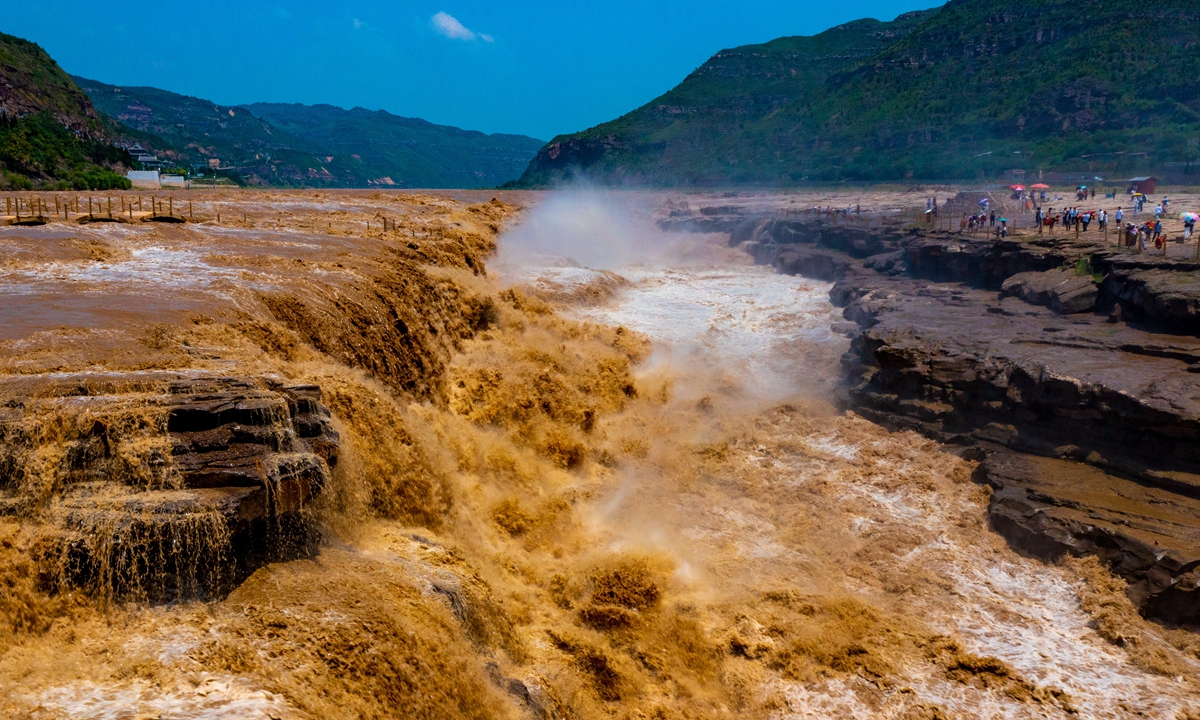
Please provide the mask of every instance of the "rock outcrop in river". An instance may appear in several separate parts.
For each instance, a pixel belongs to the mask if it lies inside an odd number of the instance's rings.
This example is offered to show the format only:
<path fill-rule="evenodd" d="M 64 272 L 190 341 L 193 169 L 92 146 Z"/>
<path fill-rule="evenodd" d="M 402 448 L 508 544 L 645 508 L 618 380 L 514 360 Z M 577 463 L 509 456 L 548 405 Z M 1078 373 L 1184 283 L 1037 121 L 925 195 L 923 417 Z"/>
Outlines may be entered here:
<path fill-rule="evenodd" d="M 6 407 L 0 420 L 0 504 L 6 514 L 43 520 L 40 552 L 49 582 L 84 586 L 103 595 L 138 595 L 158 600 L 225 593 L 263 563 L 311 554 L 315 549 L 315 528 L 304 516 L 304 508 L 324 489 L 337 458 L 338 438 L 316 386 L 288 386 L 277 379 L 202 377 L 162 372 L 11 376 L 0 383 Z"/>
<path fill-rule="evenodd" d="M 844 359 L 850 403 L 860 414 L 893 427 L 914 428 L 981 461 L 978 478 L 995 488 L 990 510 L 993 526 L 1019 548 L 1050 559 L 1064 554 L 1098 555 L 1131 584 L 1129 592 L 1147 614 L 1180 623 L 1200 620 L 1200 449 L 1200 264 L 1190 259 L 1137 254 L 1101 240 L 1098 233 L 992 238 L 906 227 L 892 220 L 812 216 L 742 221 L 731 230 L 731 243 L 783 272 L 836 281 L 830 297 L 854 325 L 852 349 Z"/>

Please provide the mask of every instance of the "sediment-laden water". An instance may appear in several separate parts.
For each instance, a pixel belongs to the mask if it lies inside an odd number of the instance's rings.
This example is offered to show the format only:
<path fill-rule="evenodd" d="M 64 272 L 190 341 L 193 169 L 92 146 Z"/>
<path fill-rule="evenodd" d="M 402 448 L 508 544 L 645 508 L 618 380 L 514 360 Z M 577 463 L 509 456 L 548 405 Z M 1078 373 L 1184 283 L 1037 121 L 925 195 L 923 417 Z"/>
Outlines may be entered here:
<path fill-rule="evenodd" d="M 801 717 L 1184 717 L 1197 706 L 1196 663 L 1177 636 L 1138 619 L 1106 573 L 1089 562 L 1052 566 L 1019 556 L 986 527 L 987 490 L 971 481 L 972 464 L 911 433 L 893 433 L 837 408 L 839 361 L 849 342 L 829 328 L 841 316 L 828 304 L 828 285 L 758 268 L 715 236 L 666 237 L 652 230 L 640 205 L 590 196 L 549 201 L 500 241 L 501 257 L 486 279 L 458 268 L 438 276 L 492 302 L 486 322 L 457 346 L 430 398 L 414 398 L 341 355 L 279 342 L 283 329 L 267 344 L 206 323 L 161 340 L 221 353 L 220 372 L 269 373 L 321 386 L 344 440 L 332 486 L 317 509 L 326 539 L 318 557 L 264 566 L 226 598 L 157 605 L 113 603 L 37 590 L 32 567 L 9 577 L 0 612 L 21 620 L 0 644 L 0 708 L 17 718 L 486 717 L 516 718 Z M 12 567 L 25 567 L 18 530 L 1 527 L 0 556 Z M 1123 646 L 1112 641 L 1115 620 L 1122 622 Z"/>

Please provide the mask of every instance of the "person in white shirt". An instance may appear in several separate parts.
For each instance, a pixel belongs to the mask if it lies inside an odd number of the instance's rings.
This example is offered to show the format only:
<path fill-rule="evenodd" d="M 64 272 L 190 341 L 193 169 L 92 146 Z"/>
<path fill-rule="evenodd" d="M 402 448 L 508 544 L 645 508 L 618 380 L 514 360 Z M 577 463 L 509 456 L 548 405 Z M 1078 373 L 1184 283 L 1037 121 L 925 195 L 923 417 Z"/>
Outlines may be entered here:
<path fill-rule="evenodd" d="M 1155 216 L 1156 220 L 1160 220 L 1162 216 L 1163 212 L 1163 208 L 1161 204 L 1155 206 Z"/>

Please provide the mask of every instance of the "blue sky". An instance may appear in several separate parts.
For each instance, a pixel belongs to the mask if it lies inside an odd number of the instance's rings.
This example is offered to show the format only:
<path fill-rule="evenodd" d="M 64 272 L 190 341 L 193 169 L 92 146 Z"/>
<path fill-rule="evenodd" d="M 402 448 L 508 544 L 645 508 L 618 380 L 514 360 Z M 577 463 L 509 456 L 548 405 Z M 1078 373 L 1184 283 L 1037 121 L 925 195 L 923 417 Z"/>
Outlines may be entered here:
<path fill-rule="evenodd" d="M 310 0 L 271 2 L 217 0 L 181 3 L 139 0 L 116 3 L 93 0 L 38 0 L 3 14 L 0 30 L 40 43 L 69 72 L 116 85 L 150 85 L 231 105 L 257 101 L 317 103 L 364 107 L 487 132 L 512 132 L 547 139 L 556 134 L 577 131 L 621 115 L 669 89 L 718 50 L 787 35 L 808 35 L 863 16 L 889 20 L 901 12 L 940 5 L 926 0 L 867 0 L 843 3 L 766 0 L 695 0 L 587 2 L 441 0 L 426 2 L 363 0 L 335 3 Z"/>

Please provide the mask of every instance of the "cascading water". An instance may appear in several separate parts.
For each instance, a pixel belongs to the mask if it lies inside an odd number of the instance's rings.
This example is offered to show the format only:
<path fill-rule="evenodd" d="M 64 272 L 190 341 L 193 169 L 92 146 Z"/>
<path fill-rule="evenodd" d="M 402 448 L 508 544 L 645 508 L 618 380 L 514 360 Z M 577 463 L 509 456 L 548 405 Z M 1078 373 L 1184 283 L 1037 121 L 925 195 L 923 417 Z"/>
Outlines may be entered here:
<path fill-rule="evenodd" d="M 649 488 L 624 485 L 605 509 L 604 520 L 644 540 L 649 526 L 664 551 L 687 546 L 684 556 L 709 567 L 693 570 L 708 593 L 793 583 L 798 587 L 854 596 L 907 617 L 935 635 L 950 637 L 970 656 L 999 660 L 1000 671 L 970 683 L 953 682 L 912 664 L 899 672 L 902 684 L 867 688 L 860 677 L 813 684 L 778 683 L 785 700 L 778 717 L 876 717 L 903 714 L 908 692 L 935 706 L 974 717 L 1036 717 L 1065 713 L 1091 717 L 1174 716 L 1195 690 L 1189 679 L 1148 672 L 1096 631 L 1095 620 L 1080 605 L 1081 574 L 1020 556 L 984 526 L 986 492 L 966 480 L 966 464 L 912 434 L 891 434 L 850 415 L 837 417 L 818 402 L 836 394 L 839 359 L 849 342 L 829 329 L 841 316 L 828 302 L 829 284 L 781 275 L 724 246 L 724 236 L 658 237 L 644 229 L 644 261 L 604 265 L 605 272 L 627 280 L 603 302 L 570 306 L 563 312 L 583 320 L 627 327 L 651 338 L 656 352 L 641 372 L 661 373 L 666 365 L 688 387 L 687 397 L 723 393 L 733 414 L 720 424 L 724 435 L 733 436 L 731 474 L 753 476 L 753 484 L 715 482 L 703 492 L 668 498 Z M 574 286 L 605 281 L 601 275 L 561 257 L 573 253 L 569 246 L 539 268 L 536 254 L 518 253 L 525 263 L 512 271 L 550 299 L 588 297 Z M 885 569 L 870 581 L 831 558 L 864 556 Z M 799 529 L 787 526 L 797 513 L 807 514 Z M 848 555 L 836 547 L 843 542 L 856 550 Z M 1175 666 L 1195 672 L 1194 661 Z"/>
<path fill-rule="evenodd" d="M 1118 648 L 1097 631 L 1097 614 L 1081 595 L 1115 609 L 1123 598 L 1083 564 L 1053 566 L 1021 557 L 985 526 L 987 490 L 971 481 L 972 464 L 911 433 L 892 433 L 838 408 L 840 359 L 850 341 L 829 329 L 839 318 L 824 283 L 775 274 L 711 235 L 663 236 L 651 224 L 655 196 L 568 193 L 547 198 L 503 238 L 487 278 L 462 261 L 462 246 L 414 226 L 376 239 L 343 240 L 278 227 L 304 241 L 312 272 L 284 250 L 237 271 L 255 285 L 290 287 L 310 305 L 269 297 L 274 316 L 197 323 L 154 342 L 184 348 L 170 362 L 203 371 L 275 378 L 323 399 L 341 436 L 337 464 L 312 512 L 326 530 L 318 556 L 263 566 L 226 597 L 202 602 L 98 604 L 70 591 L 44 596 L 12 526 L 0 523 L 0 557 L 9 569 L 0 609 L 15 630 L 0 627 L 0 711 L 27 718 L 661 717 L 1180 717 L 1196 705 L 1196 663 L 1136 615 L 1127 620 L 1140 639 Z M 416 355 L 429 374 L 420 385 L 404 373 L 404 359 L 424 321 L 446 355 Z M 252 229 L 196 229 L 196 242 L 268 243 Z M 394 317 L 357 289 L 369 276 L 407 303 Z M 215 253 L 196 261 L 222 294 L 232 261 Z M 394 263 L 396 258 L 447 259 L 430 280 Z M 340 273 L 356 257 L 349 283 L 321 295 L 307 281 Z M 449 202 L 440 211 L 464 228 L 489 211 L 486 203 L 462 213 Z M 350 211 L 365 201 L 333 198 L 324 204 Z M 1132 650 L 1137 643 L 1162 655 L 1152 664 Z M 309 207 L 285 194 L 279 207 Z M 427 398 L 399 388 L 429 388 Z M 147 261 L 134 247 L 127 261 Z"/>

